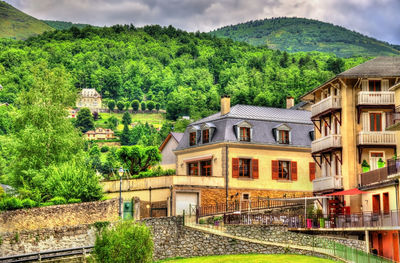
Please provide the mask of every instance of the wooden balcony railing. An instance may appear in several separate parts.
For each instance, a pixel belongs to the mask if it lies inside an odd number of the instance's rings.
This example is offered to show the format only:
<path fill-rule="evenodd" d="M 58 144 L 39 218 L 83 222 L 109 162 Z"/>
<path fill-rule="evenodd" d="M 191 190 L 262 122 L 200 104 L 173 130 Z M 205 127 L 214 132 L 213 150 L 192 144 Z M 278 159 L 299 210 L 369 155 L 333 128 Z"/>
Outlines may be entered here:
<path fill-rule="evenodd" d="M 385 91 L 379 92 L 362 91 L 358 93 L 358 98 L 357 105 L 394 105 L 395 103 L 395 99 L 394 92 Z"/>
<path fill-rule="evenodd" d="M 384 181 L 388 179 L 388 167 L 384 167 L 382 168 L 376 169 L 368 172 L 362 173 L 361 174 L 361 183 L 360 181 L 361 186 L 364 186 L 369 185 L 374 183 L 378 183 Z"/>
<path fill-rule="evenodd" d="M 311 115 L 314 116 L 315 116 L 330 109 L 340 109 L 341 107 L 341 98 L 337 96 L 331 96 L 322 100 L 311 106 Z"/>
<path fill-rule="evenodd" d="M 323 177 L 317 178 L 313 180 L 313 191 L 316 192 L 320 192 L 328 190 L 334 190 L 341 189 L 343 188 L 342 177 L 340 176 L 326 176 L 328 177 Z"/>
<path fill-rule="evenodd" d="M 359 132 L 358 136 L 357 137 L 357 144 L 360 145 L 395 145 L 396 143 L 396 136 L 395 132 L 391 131 L 379 131 L 377 132 Z"/>
<path fill-rule="evenodd" d="M 318 152 L 332 148 L 335 148 L 342 147 L 342 144 L 341 135 L 334 134 L 336 135 L 329 135 L 318 139 L 312 142 L 311 147 L 313 153 Z"/>

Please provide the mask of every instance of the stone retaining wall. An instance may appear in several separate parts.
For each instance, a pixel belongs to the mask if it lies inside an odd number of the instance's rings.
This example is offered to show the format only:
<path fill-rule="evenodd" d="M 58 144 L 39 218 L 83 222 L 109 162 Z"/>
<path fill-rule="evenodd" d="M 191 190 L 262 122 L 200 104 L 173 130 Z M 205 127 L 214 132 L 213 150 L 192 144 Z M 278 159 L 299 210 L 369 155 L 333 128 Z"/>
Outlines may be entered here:
<path fill-rule="evenodd" d="M 366 245 L 364 240 L 348 239 L 344 238 L 335 236 L 321 236 L 311 235 L 288 231 L 287 227 L 281 226 L 251 225 L 226 225 L 225 227 L 227 233 L 235 236 L 255 239 L 272 242 L 294 244 L 302 246 L 310 246 L 321 247 L 323 248 L 328 240 L 334 241 L 348 246 L 356 248 L 360 250 L 365 250 Z"/>

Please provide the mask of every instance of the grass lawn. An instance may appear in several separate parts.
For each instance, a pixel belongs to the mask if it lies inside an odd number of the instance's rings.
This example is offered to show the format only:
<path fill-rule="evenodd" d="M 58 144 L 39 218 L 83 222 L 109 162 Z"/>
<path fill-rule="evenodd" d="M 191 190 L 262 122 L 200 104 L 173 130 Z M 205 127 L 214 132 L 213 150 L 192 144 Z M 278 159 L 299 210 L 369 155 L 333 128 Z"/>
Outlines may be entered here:
<path fill-rule="evenodd" d="M 131 114 L 132 120 L 133 123 L 137 122 L 146 123 L 152 124 L 155 128 L 161 128 L 162 125 L 165 120 L 165 114 L 161 113 L 137 113 L 135 114 Z M 105 127 L 106 126 L 105 122 L 108 118 L 112 116 L 116 117 L 119 121 L 120 123 L 117 128 L 117 130 L 121 130 L 123 129 L 123 125 L 121 124 L 123 113 L 100 113 L 98 114 L 102 117 L 94 123 Z"/>
<path fill-rule="evenodd" d="M 230 255 L 216 256 L 198 257 L 182 259 L 174 259 L 162 261 L 160 262 L 177 263 L 228 263 L 232 262 L 237 263 L 299 263 L 331 263 L 336 262 L 331 260 L 314 257 L 298 255 L 292 255 L 284 254 L 274 255 L 252 254 L 247 254 L 243 255 Z"/>

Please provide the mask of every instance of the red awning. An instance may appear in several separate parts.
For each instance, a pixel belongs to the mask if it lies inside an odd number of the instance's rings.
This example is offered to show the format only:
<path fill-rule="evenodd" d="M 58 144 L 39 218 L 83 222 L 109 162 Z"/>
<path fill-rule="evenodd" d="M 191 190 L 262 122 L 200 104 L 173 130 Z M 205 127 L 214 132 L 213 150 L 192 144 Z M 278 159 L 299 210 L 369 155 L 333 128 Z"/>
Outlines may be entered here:
<path fill-rule="evenodd" d="M 362 191 L 357 188 L 355 188 L 353 189 L 337 192 L 336 192 L 329 194 L 324 195 L 327 196 L 337 196 L 348 195 L 352 195 L 365 194 L 369 192 Z"/>

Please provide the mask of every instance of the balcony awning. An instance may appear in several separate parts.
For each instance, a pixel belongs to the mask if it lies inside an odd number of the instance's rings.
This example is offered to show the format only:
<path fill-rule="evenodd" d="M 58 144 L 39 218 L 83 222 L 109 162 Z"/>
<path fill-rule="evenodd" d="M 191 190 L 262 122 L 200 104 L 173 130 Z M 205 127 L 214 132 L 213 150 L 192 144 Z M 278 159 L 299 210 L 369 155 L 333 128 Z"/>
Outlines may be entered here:
<path fill-rule="evenodd" d="M 369 192 L 362 191 L 357 188 L 353 188 L 355 189 L 351 189 L 343 191 L 336 192 L 329 194 L 324 195 L 326 196 L 336 196 L 351 195 L 366 194 Z"/>

